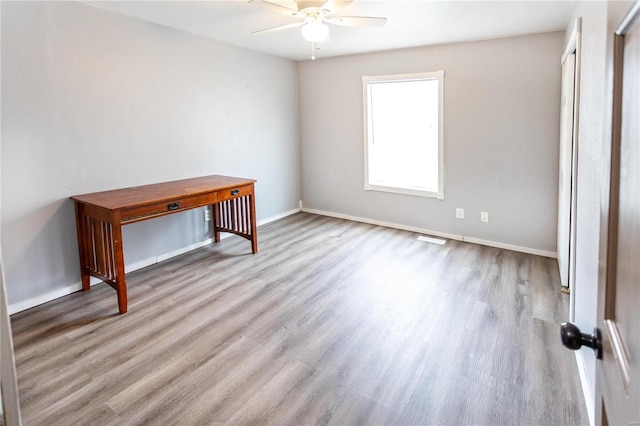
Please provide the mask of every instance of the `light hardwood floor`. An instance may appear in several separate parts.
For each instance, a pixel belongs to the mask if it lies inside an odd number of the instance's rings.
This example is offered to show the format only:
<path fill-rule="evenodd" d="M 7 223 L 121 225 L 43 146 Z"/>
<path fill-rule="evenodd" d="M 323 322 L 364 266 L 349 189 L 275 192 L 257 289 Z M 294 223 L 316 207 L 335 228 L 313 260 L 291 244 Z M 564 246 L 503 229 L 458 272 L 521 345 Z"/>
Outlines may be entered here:
<path fill-rule="evenodd" d="M 12 321 L 24 425 L 122 424 L 318 424 L 575 425 L 588 423 L 573 353 L 561 347 L 558 324 L 567 319 L 567 301 L 561 296 L 556 260 L 455 241 L 440 245 L 417 241 L 417 234 L 309 214 L 300 213 L 259 228 L 260 252 L 253 256 L 248 242 L 237 236 L 128 275 L 129 313 L 118 316 L 115 291 L 101 283 L 86 293 L 79 292 L 12 316 Z"/>

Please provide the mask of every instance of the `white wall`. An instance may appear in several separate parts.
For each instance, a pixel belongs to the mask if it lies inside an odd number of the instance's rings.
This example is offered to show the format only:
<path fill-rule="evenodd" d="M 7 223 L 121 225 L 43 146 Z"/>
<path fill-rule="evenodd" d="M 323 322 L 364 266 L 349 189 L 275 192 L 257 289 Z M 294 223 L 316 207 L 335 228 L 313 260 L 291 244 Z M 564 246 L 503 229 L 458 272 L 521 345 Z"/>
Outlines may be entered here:
<path fill-rule="evenodd" d="M 211 174 L 226 174 L 257 179 L 257 218 L 263 220 L 295 209 L 300 198 L 299 153 L 297 118 L 297 72 L 295 62 L 238 48 L 157 25 L 131 19 L 77 2 L 2 2 L 2 179 L 2 251 L 4 256 L 9 303 L 15 305 L 62 292 L 80 283 L 73 205 L 68 197 L 72 195 Z M 184 248 L 207 238 L 207 228 L 201 209 L 124 227 L 125 261 L 129 265 Z"/>
<path fill-rule="evenodd" d="M 426 47 L 379 53 L 305 61 L 298 64 L 300 119 L 302 194 L 305 208 L 348 215 L 556 253 L 558 155 L 560 90 L 560 59 L 563 48 L 563 32 L 554 32 L 528 36 Z M 362 76 L 433 71 L 445 70 L 444 83 L 445 200 L 363 190 L 363 147 Z M 455 219 L 455 207 L 465 208 L 465 220 Z M 489 212 L 489 223 L 480 223 L 480 210 Z"/>

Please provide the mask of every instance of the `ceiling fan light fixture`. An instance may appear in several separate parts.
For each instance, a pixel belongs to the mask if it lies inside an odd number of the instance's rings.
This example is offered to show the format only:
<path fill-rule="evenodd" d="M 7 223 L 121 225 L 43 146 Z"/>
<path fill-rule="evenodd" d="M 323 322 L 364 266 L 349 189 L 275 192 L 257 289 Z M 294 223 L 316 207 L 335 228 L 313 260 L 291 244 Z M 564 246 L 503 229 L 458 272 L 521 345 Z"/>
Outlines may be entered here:
<path fill-rule="evenodd" d="M 321 22 L 317 21 L 312 21 L 304 25 L 301 29 L 304 40 L 314 43 L 319 43 L 324 41 L 329 38 L 329 27 L 325 24 Z"/>

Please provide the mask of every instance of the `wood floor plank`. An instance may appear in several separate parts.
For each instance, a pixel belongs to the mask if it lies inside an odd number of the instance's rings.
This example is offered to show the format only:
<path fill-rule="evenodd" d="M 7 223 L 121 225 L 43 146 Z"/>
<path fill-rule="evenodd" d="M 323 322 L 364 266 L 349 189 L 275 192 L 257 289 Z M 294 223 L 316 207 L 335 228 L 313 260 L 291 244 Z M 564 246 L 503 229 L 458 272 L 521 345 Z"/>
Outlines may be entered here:
<path fill-rule="evenodd" d="M 115 292 L 104 283 L 12 316 L 18 379 L 25 425 L 107 424 L 112 425 L 283 424 L 404 424 L 409 425 L 588 424 L 573 353 L 560 346 L 558 327 L 567 317 L 568 298 L 560 293 L 556 260 L 456 241 L 440 245 L 418 241 L 415 233 L 302 213 L 259 227 L 260 252 L 252 255 L 245 239 L 232 237 L 127 275 L 130 310 L 118 316 Z"/>

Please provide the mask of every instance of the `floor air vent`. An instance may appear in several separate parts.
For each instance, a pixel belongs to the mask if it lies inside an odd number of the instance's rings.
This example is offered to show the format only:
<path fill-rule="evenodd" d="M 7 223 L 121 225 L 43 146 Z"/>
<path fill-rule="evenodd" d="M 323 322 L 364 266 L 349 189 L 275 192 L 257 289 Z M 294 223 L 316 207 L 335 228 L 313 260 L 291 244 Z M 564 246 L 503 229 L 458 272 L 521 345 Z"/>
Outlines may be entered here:
<path fill-rule="evenodd" d="M 417 238 L 419 239 L 417 240 L 427 242 L 440 245 L 444 245 L 446 242 L 446 240 L 438 238 L 429 237 L 425 236 L 421 236 Z"/>

